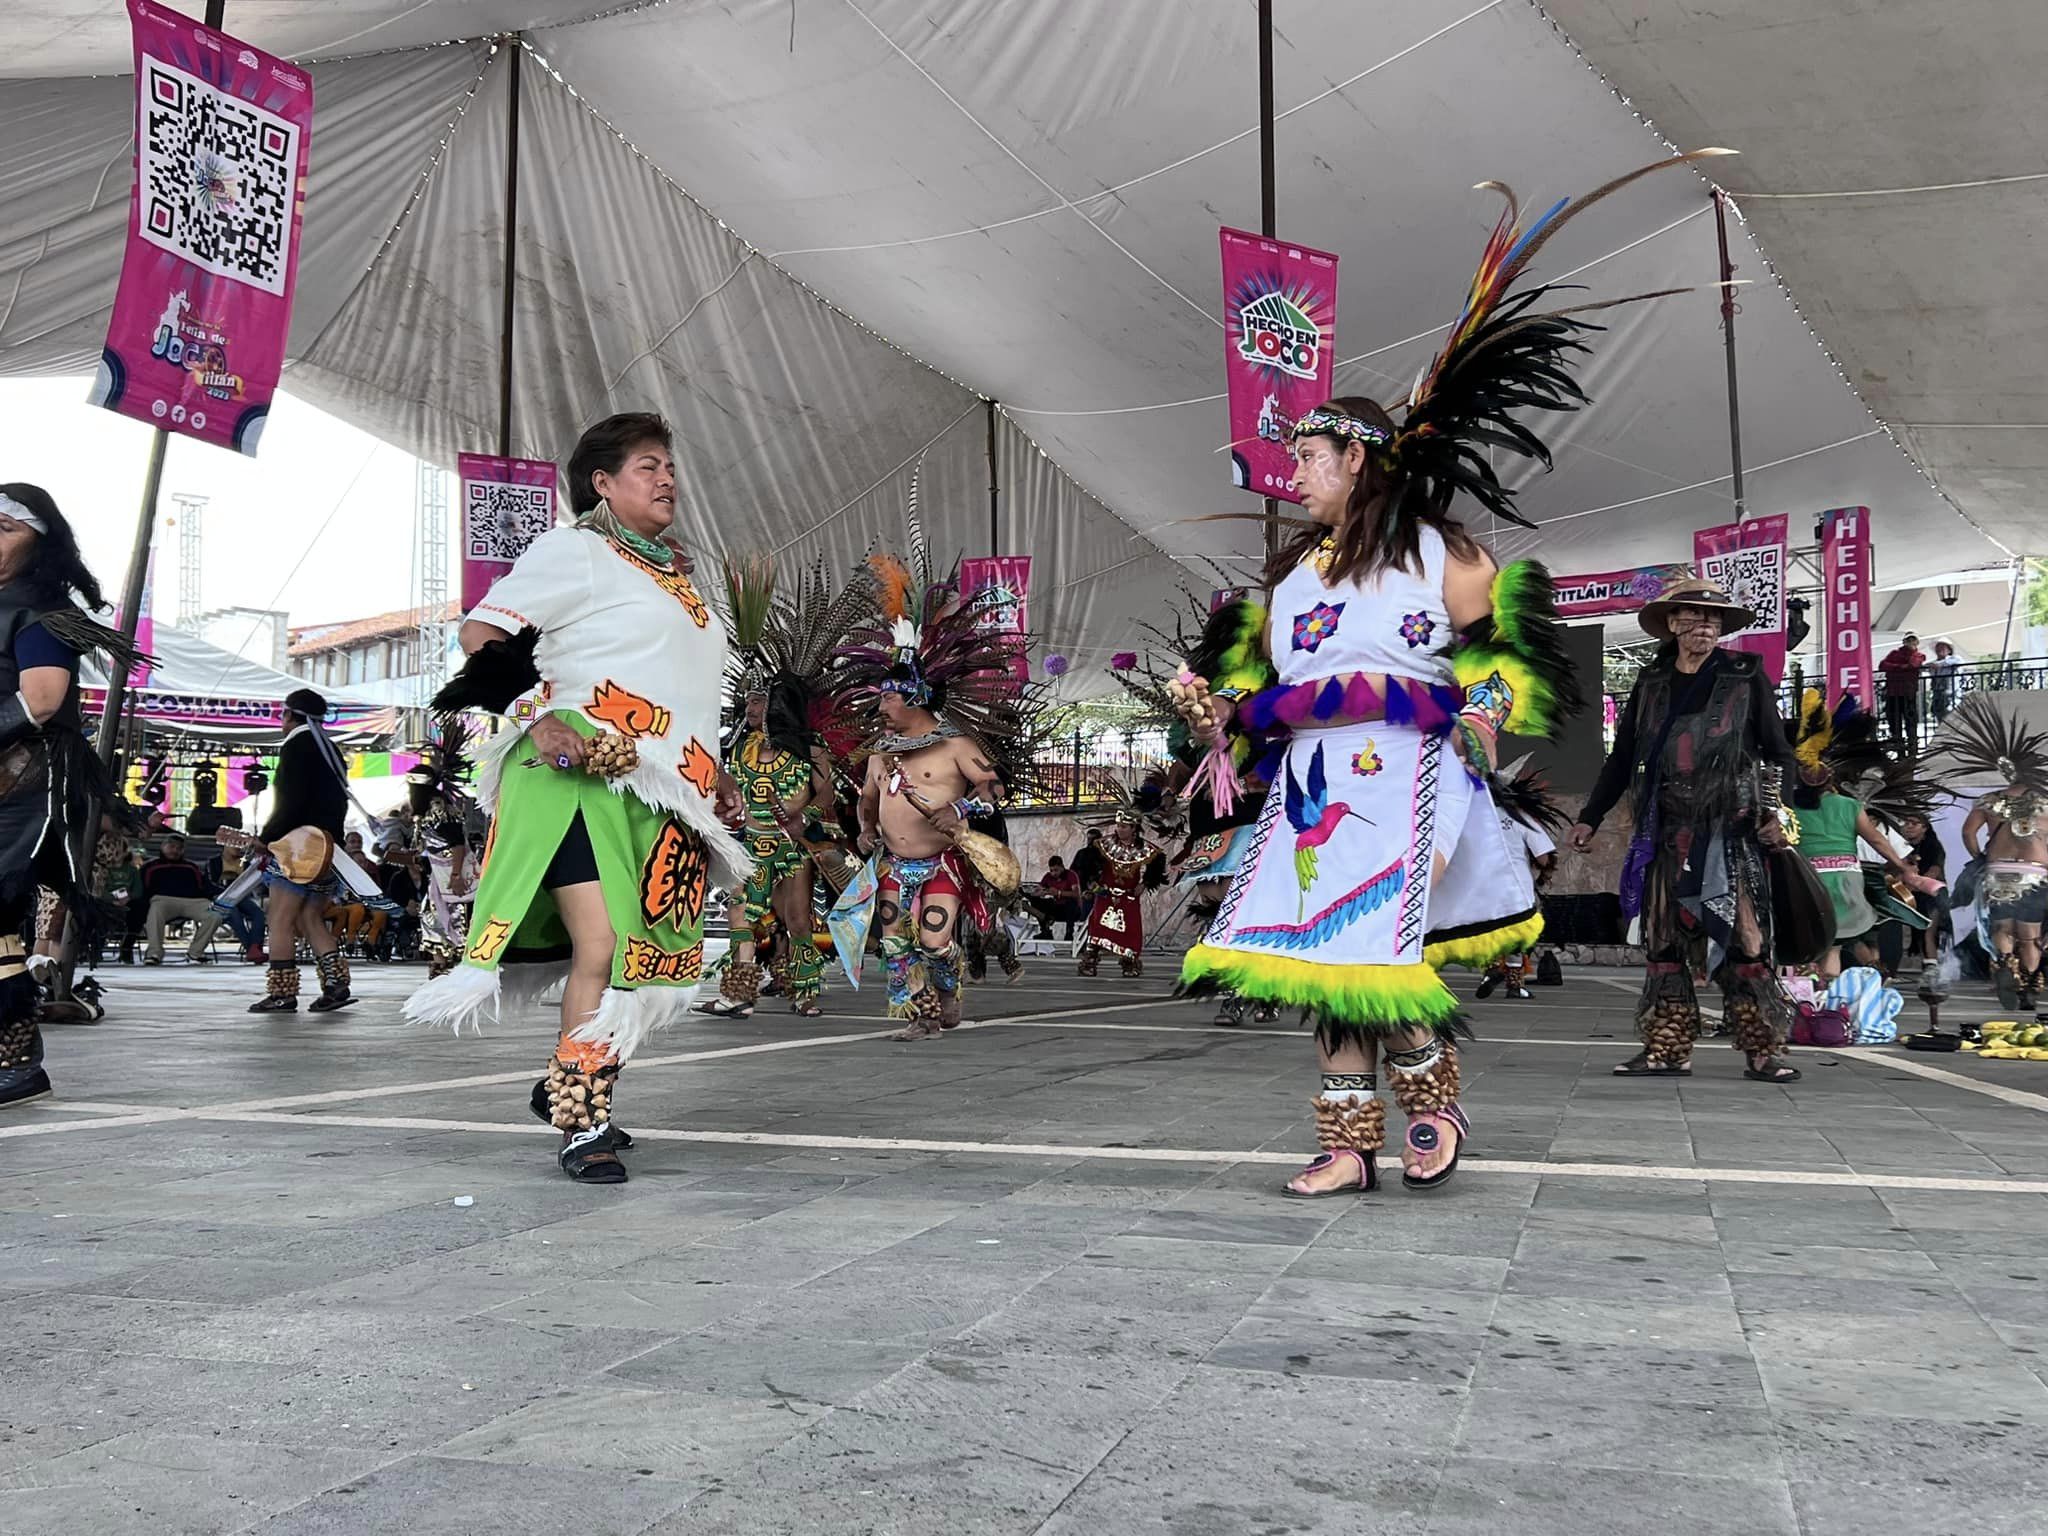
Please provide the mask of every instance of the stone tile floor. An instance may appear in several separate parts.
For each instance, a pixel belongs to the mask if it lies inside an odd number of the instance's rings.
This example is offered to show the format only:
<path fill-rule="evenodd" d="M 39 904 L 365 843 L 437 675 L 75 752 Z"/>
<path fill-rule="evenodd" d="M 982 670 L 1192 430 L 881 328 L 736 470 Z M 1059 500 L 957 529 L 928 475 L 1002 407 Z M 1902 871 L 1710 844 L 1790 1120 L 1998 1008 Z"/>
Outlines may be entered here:
<path fill-rule="evenodd" d="M 1085 982 L 1044 960 L 1017 987 L 978 990 L 964 1032 L 918 1047 L 879 1042 L 876 993 L 835 991 L 826 1020 L 695 1021 L 660 1040 L 629 1071 L 618 1107 L 641 1141 L 626 1188 L 582 1189 L 561 1178 L 524 1100 L 552 1036 L 538 1012 L 461 1042 L 403 1032 L 396 1006 L 419 972 L 365 970 L 358 1006 L 332 1018 L 250 1018 L 260 972 L 230 969 L 114 970 L 105 1023 L 49 1031 L 55 1098 L 0 1117 L 0 1531 L 11 1533 L 887 1533 L 1481 1533 L 1997 1536 L 2048 1531 L 2048 1071 L 1885 1050 L 1802 1054 L 1805 1080 L 1787 1089 L 1743 1082 L 1732 1050 L 1706 1041 L 1690 1081 L 1615 1081 L 1606 1069 L 1627 1052 L 1632 978 L 1587 971 L 1530 1003 L 1476 1003 L 1465 1096 L 1479 1132 L 1458 1182 L 1436 1195 L 1288 1203 L 1273 1190 L 1309 1147 L 1310 1048 L 1294 1029 L 1220 1030 L 1158 978 Z"/>

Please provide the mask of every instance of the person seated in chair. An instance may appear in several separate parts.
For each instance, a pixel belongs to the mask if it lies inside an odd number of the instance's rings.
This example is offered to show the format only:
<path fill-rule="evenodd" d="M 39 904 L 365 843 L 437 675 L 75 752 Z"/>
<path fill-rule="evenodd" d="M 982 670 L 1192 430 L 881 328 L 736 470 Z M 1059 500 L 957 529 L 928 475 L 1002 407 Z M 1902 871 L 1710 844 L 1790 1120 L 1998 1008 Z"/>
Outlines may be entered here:
<path fill-rule="evenodd" d="M 206 944 L 211 935 L 212 898 L 215 892 L 201 868 L 186 856 L 187 843 L 184 837 L 174 832 L 163 839 L 158 857 L 143 866 L 140 877 L 145 910 L 146 947 L 144 965 L 157 966 L 164 962 L 166 924 L 177 919 L 193 923 L 192 937 L 187 947 L 187 958 L 196 962 L 206 956 Z"/>

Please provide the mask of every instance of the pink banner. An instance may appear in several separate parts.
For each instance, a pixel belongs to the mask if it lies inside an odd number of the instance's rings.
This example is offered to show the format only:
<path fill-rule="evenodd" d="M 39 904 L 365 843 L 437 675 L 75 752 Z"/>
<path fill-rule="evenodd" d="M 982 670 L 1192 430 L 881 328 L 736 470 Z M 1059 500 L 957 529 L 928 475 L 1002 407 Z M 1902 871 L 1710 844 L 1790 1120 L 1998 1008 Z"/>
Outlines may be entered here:
<path fill-rule="evenodd" d="M 1700 576 L 1724 588 L 1735 600 L 1758 614 L 1754 623 L 1727 643 L 1729 648 L 1757 654 L 1773 684 L 1782 681 L 1786 662 L 1784 583 L 1787 563 L 1787 515 L 1775 514 L 1740 523 L 1699 530 L 1694 533 L 1695 561 Z"/>
<path fill-rule="evenodd" d="M 308 73 L 149 0 L 128 0 L 136 63 L 136 128 L 127 245 L 103 356 L 89 400 L 123 415 L 252 456 L 256 453 L 285 354 L 296 276 L 313 99 Z"/>
<path fill-rule="evenodd" d="M 492 583 L 509 569 L 525 549 L 555 524 L 559 473 L 554 462 L 471 454 L 458 454 L 462 515 L 462 606 L 465 613 L 481 601 Z"/>
<path fill-rule="evenodd" d="M 1559 617 L 1572 620 L 1635 612 L 1675 580 L 1692 573 L 1684 564 L 1663 564 L 1606 572 L 1554 577 L 1554 586 Z"/>
<path fill-rule="evenodd" d="M 1230 447 L 1234 484 L 1259 495 L 1299 502 L 1291 487 L 1293 465 L 1286 441 L 1287 425 L 1330 397 L 1334 359 L 1338 258 L 1331 254 L 1225 227 L 1220 230 L 1223 281 Z"/>
<path fill-rule="evenodd" d="M 1013 669 L 1019 683 L 1029 680 L 1028 641 L 1028 600 L 1031 576 L 1032 556 L 963 557 L 959 569 L 960 589 L 963 597 L 984 593 L 977 623 L 985 630 L 1004 632 L 1014 636 L 1015 654 Z"/>
<path fill-rule="evenodd" d="M 1826 607 L 1827 701 L 1831 708 L 1845 696 L 1854 696 L 1867 708 L 1874 707 L 1874 674 L 1872 644 L 1872 552 L 1869 509 L 1861 507 L 1831 509 L 1824 514 L 1821 544 Z"/>

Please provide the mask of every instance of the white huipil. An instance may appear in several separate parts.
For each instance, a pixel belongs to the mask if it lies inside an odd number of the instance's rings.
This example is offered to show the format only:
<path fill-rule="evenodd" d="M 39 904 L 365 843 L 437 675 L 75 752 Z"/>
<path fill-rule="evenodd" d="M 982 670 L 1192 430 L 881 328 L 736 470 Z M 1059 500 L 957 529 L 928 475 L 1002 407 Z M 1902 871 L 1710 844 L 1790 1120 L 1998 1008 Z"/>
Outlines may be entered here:
<path fill-rule="evenodd" d="M 751 861 L 714 812 L 721 701 L 727 648 L 724 630 L 682 570 L 659 568 L 595 530 L 564 526 L 540 536 L 467 617 L 513 633 L 530 626 L 540 631 L 535 660 L 542 683 L 514 706 L 506 727 L 479 748 L 478 799 L 493 810 L 506 755 L 541 713 L 572 709 L 592 724 L 632 736 L 640 760 L 634 771 L 611 781 L 612 788 L 672 813 L 705 840 L 719 884 L 736 886 L 751 869 Z"/>
<path fill-rule="evenodd" d="M 1324 726 L 1311 719 L 1291 730 L 1244 860 L 1201 947 L 1190 956 L 1189 980 L 1209 971 L 1250 997 L 1325 1006 L 1340 1019 L 1389 1027 L 1448 1021 L 1457 1005 L 1424 956 L 1434 944 L 1528 920 L 1535 907 L 1533 881 L 1518 848 L 1510 853 L 1487 791 L 1466 768 L 1447 736 L 1384 721 Z M 1312 556 L 1277 585 L 1270 602 L 1267 639 L 1280 686 L 1374 674 L 1456 690 L 1451 656 L 1455 635 L 1444 597 L 1446 550 L 1440 533 L 1425 526 L 1420 533 L 1421 572 L 1387 569 L 1365 579 L 1326 584 Z"/>

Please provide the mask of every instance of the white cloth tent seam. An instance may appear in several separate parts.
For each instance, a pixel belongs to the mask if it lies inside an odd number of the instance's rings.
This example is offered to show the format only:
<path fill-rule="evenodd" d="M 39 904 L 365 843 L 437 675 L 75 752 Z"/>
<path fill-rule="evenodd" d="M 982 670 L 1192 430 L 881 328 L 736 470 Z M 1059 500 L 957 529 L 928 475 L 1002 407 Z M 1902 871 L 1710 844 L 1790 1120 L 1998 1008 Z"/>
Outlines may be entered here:
<path fill-rule="evenodd" d="M 651 343 L 633 356 L 603 387 L 607 401 L 611 403 L 619 385 L 630 371 L 660 352 L 706 304 L 723 292 L 760 253 L 748 245 L 741 258 L 723 280 L 697 298 L 680 318 Z"/>
<path fill-rule="evenodd" d="M 800 247 L 771 253 L 776 260 L 794 256 L 854 254 L 944 241 L 992 232 L 1067 211 L 1069 204 L 1062 203 L 974 226 L 928 235 L 919 235 L 862 244 L 825 247 Z M 1488 0 L 1482 5 L 1384 59 L 1276 114 L 1276 124 L 1344 91 L 1500 5 L 1505 0 Z M 1256 125 L 1137 176 L 1078 197 L 1075 203 L 1091 203 L 1114 197 L 1134 187 L 1181 168 L 1259 133 Z"/>
<path fill-rule="evenodd" d="M 985 399 L 976 399 L 920 446 L 912 451 L 854 496 L 788 540 L 772 548 L 769 553 L 779 556 L 803 540 L 811 537 L 870 496 L 897 476 L 909 465 L 922 459 L 932 447 L 971 415 L 985 407 Z"/>
<path fill-rule="evenodd" d="M 1054 417 L 1087 417 L 1143 413 L 1217 401 L 1227 398 L 1223 392 L 1137 406 L 1073 410 L 1059 410 L 1005 405 L 1004 409 L 1024 414 Z M 1566 281 L 1705 215 L 1712 206 L 1708 204 L 1601 256 L 1592 259 L 1548 281 L 1554 284 Z M 1337 359 L 1333 367 L 1340 369 L 1351 367 L 1446 331 L 1453 322 L 1447 321 L 1405 338 L 1350 356 Z M 1380 377 L 1396 382 L 1394 376 L 1371 370 Z M 1216 451 L 1221 451 L 1231 445 L 1223 444 Z"/>
<path fill-rule="evenodd" d="M 914 353 L 827 298 L 800 277 L 775 262 L 773 256 L 755 244 L 688 190 L 622 131 L 522 34 L 516 41 L 577 104 L 664 183 L 739 244 L 750 257 L 758 257 L 814 301 L 852 325 L 939 378 L 985 401 L 987 394 Z"/>
<path fill-rule="evenodd" d="M 1008 158 L 1043 187 L 1108 243 L 1189 308 L 1220 329 L 1225 328 L 1221 316 L 1190 298 L 1134 253 L 1014 151 L 866 14 L 855 0 L 842 1 L 894 52 L 933 87 L 945 100 Z"/>
<path fill-rule="evenodd" d="M 2048 171 L 1922 185 L 1882 188 L 1831 190 L 1800 192 L 1772 192 L 1748 191 L 1729 194 L 1738 198 L 1779 201 L 1789 201 L 1902 196 L 1986 188 L 2043 181 L 2048 181 Z"/>
<path fill-rule="evenodd" d="M 394 13 L 351 34 L 318 46 L 320 48 L 339 48 L 394 24 L 435 4 L 437 0 L 416 0 L 416 3 L 401 11 Z"/>
<path fill-rule="evenodd" d="M 2015 552 L 1977 523 L 1904 445 L 1856 387 L 1838 357 L 1807 318 L 1794 293 L 1777 270 L 1740 210 L 1741 194 L 1722 186 L 1696 167 L 1693 171 L 1701 180 L 1726 192 L 1751 251 L 1770 273 L 1781 295 L 1804 325 L 1817 346 L 1864 412 L 1951 511 L 1968 527 L 2008 556 Z M 1675 153 L 1679 149 L 1607 76 L 1538 0 L 1524 1 L 1614 98 L 1631 112 L 1638 122 Z"/>
<path fill-rule="evenodd" d="M 371 279 L 427 193 L 434 175 L 500 50 L 494 42 L 486 51 L 468 88 L 458 100 L 441 134 L 416 178 L 412 192 L 345 297 L 299 355 L 310 356 L 317 352 L 332 328 L 348 311 L 365 284 Z M 287 371 L 298 358 L 287 361 Z"/>
<path fill-rule="evenodd" d="M 1733 474 L 1723 474 L 1693 483 L 1674 486 L 1662 491 L 1620 502 L 1575 511 L 1537 520 L 1537 527 L 1546 527 L 1609 511 L 1620 510 L 1670 496 L 1707 488 L 1728 482 Z M 1745 466 L 1745 473 L 1753 475 L 1882 435 L 1881 427 L 1874 427 L 1869 431 L 1767 462 Z"/>

